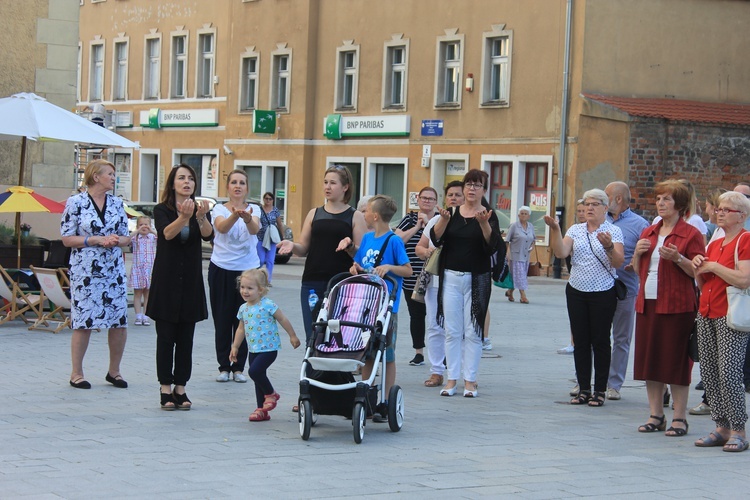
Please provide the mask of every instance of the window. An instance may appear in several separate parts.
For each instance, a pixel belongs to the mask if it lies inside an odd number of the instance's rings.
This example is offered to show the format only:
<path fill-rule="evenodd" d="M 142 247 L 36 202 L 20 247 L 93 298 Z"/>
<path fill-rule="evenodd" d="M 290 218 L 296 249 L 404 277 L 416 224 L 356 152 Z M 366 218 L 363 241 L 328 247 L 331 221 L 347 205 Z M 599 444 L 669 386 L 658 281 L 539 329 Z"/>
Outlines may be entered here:
<path fill-rule="evenodd" d="M 385 164 L 375 163 L 375 193 L 382 194 L 392 197 L 398 207 L 398 211 L 393 217 L 391 222 L 398 223 L 403 217 L 406 205 L 404 197 L 404 184 L 405 172 L 404 165 L 400 164 Z"/>
<path fill-rule="evenodd" d="M 247 54 L 242 59 L 241 74 L 240 111 L 252 110 L 257 108 L 258 82 L 259 58 L 257 54 L 251 55 Z"/>
<path fill-rule="evenodd" d="M 385 54 L 383 90 L 384 94 L 383 105 L 383 109 L 404 109 L 406 105 L 407 45 L 395 45 L 393 46 L 386 46 Z M 400 39 L 399 42 L 403 43 Z"/>
<path fill-rule="evenodd" d="M 161 38 L 148 38 L 146 41 L 145 51 L 144 84 L 144 99 L 158 99 L 160 96 L 160 74 L 161 52 Z"/>
<path fill-rule="evenodd" d="M 549 203 L 548 182 L 548 175 L 549 165 L 546 163 L 526 163 L 526 176 L 524 200 L 524 205 L 531 207 L 531 215 L 530 222 L 534 225 L 535 235 L 544 235 L 546 229 L 543 217 L 547 212 Z"/>
<path fill-rule="evenodd" d="M 248 198 L 256 200 L 262 200 L 262 166 L 259 165 L 255 166 L 245 166 L 243 167 L 248 176 Z"/>
<path fill-rule="evenodd" d="M 481 87 L 481 106 L 507 106 L 509 102 L 510 80 L 510 60 L 512 37 L 512 31 L 503 31 L 504 25 L 495 25 L 492 32 L 484 33 L 483 57 Z"/>
<path fill-rule="evenodd" d="M 344 46 L 337 49 L 337 54 L 336 79 L 337 85 L 335 91 L 335 108 L 338 110 L 347 110 L 352 111 L 356 110 L 358 74 L 359 46 L 352 45 L 352 41 L 347 41 Z"/>
<path fill-rule="evenodd" d="M 197 97 L 201 97 L 205 98 L 213 96 L 214 62 L 214 33 L 204 33 L 199 35 L 198 42 L 198 70 Z"/>
<path fill-rule="evenodd" d="M 113 100 L 125 100 L 127 97 L 127 83 L 128 61 L 128 41 L 116 41 L 114 44 L 113 93 Z"/>
<path fill-rule="evenodd" d="M 463 61 L 462 49 L 463 43 L 463 36 L 457 38 L 455 34 L 454 30 L 449 30 L 446 37 L 438 38 L 437 62 L 436 66 L 437 70 L 436 78 L 435 101 L 436 106 L 443 107 L 460 107 L 461 101 L 461 77 Z"/>
<path fill-rule="evenodd" d="M 170 94 L 172 98 L 185 98 L 187 93 L 187 81 L 186 77 L 187 71 L 187 46 L 188 44 L 187 35 L 172 36 L 172 51 L 171 82 L 171 90 Z"/>
<path fill-rule="evenodd" d="M 511 222 L 511 205 L 513 194 L 513 164 L 510 162 L 492 162 L 490 165 L 490 187 L 489 200 L 491 205 L 499 219 L 501 229 L 507 230 Z"/>
<path fill-rule="evenodd" d="M 101 101 L 103 97 L 104 60 L 104 43 L 91 44 L 90 72 L 89 91 L 89 101 Z"/>
<path fill-rule="evenodd" d="M 280 112 L 289 112 L 289 107 L 291 68 L 291 51 L 280 48 L 272 54 L 272 64 L 271 85 L 270 108 Z M 283 48 L 286 45 L 281 44 Z"/>

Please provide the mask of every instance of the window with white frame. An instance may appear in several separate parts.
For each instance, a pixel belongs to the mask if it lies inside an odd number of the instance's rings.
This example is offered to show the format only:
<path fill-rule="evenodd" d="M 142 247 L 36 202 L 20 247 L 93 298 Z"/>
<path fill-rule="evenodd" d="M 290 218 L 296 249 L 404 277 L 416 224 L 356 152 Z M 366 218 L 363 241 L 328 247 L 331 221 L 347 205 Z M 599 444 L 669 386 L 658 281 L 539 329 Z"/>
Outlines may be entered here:
<path fill-rule="evenodd" d="M 187 91 L 187 58 L 188 38 L 186 34 L 172 36 L 170 95 L 173 98 L 185 98 Z"/>
<path fill-rule="evenodd" d="M 241 65 L 240 107 L 240 111 L 245 111 L 252 110 L 257 108 L 259 65 L 259 54 L 253 51 L 249 51 L 243 54 Z"/>
<path fill-rule="evenodd" d="M 128 42 L 124 40 L 114 41 L 113 82 L 112 96 L 113 100 L 123 100 L 127 99 L 127 86 L 128 64 Z"/>
<path fill-rule="evenodd" d="M 158 99 L 160 96 L 160 81 L 161 59 L 161 37 L 146 38 L 144 65 L 144 99 Z"/>
<path fill-rule="evenodd" d="M 406 202 L 404 194 L 405 178 L 405 166 L 402 164 L 397 164 L 374 162 L 375 188 L 375 193 L 390 196 L 395 202 L 398 209 L 397 213 L 393 215 L 392 222 L 397 222 L 405 215 Z"/>
<path fill-rule="evenodd" d="M 386 44 L 384 56 L 383 85 L 383 109 L 405 109 L 406 105 L 406 101 L 408 57 L 408 40 L 397 39 L 396 41 Z"/>
<path fill-rule="evenodd" d="M 487 107 L 509 105 L 510 81 L 510 57 L 512 46 L 512 31 L 503 29 L 505 25 L 493 25 L 493 31 L 483 34 L 484 43 L 483 45 L 481 91 L 481 105 Z"/>
<path fill-rule="evenodd" d="M 461 101 L 461 78 L 463 63 L 463 35 L 457 35 L 457 29 L 446 30 L 446 35 L 438 38 L 436 60 L 435 105 L 439 107 L 460 107 Z"/>
<path fill-rule="evenodd" d="M 289 112 L 289 106 L 291 75 L 291 50 L 286 50 L 282 51 L 280 50 L 272 53 L 272 64 L 271 85 L 270 108 L 280 112 Z"/>
<path fill-rule="evenodd" d="M 214 43 L 215 39 L 214 33 L 202 33 L 198 35 L 198 63 L 197 86 L 197 97 L 201 97 L 205 98 L 213 96 L 214 64 L 215 56 L 215 47 Z"/>
<path fill-rule="evenodd" d="M 335 96 L 335 108 L 338 110 L 347 110 L 351 111 L 356 110 L 358 73 L 359 46 L 353 45 L 351 41 L 347 41 L 344 46 L 337 49 L 336 83 Z"/>
<path fill-rule="evenodd" d="M 104 62 L 104 42 L 99 43 L 92 43 L 90 50 L 90 64 L 89 97 L 89 101 L 101 101 L 103 98 Z"/>

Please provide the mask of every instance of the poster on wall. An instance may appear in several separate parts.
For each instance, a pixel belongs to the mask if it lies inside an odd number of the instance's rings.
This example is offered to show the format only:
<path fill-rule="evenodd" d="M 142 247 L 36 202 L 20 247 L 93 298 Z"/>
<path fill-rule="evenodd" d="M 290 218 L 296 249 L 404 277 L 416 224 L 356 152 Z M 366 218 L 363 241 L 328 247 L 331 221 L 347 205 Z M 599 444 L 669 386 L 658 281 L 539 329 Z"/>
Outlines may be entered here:
<path fill-rule="evenodd" d="M 114 161 L 116 176 L 115 188 L 114 195 L 129 200 L 131 199 L 132 187 L 131 158 L 131 154 L 115 154 Z"/>
<path fill-rule="evenodd" d="M 218 195 L 218 177 L 219 173 L 218 166 L 218 156 L 214 155 L 204 155 L 202 161 L 202 185 L 201 194 L 202 196 L 216 198 Z"/>
<path fill-rule="evenodd" d="M 549 195 L 546 190 L 529 190 L 527 193 L 527 201 L 528 205 L 531 210 L 531 214 L 530 221 L 533 225 L 537 240 L 544 240 L 546 232 L 546 224 L 544 223 L 543 216 L 548 214 L 549 199 Z"/>

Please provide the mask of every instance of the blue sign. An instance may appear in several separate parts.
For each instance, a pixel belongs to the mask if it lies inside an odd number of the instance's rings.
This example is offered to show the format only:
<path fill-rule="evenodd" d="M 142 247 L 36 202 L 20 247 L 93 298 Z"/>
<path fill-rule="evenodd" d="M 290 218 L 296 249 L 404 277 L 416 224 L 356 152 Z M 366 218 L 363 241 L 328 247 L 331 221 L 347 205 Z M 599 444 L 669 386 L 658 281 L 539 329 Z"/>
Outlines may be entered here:
<path fill-rule="evenodd" d="M 438 120 L 422 120 L 421 125 L 421 136 L 443 136 L 443 131 L 444 125 L 442 119 Z"/>

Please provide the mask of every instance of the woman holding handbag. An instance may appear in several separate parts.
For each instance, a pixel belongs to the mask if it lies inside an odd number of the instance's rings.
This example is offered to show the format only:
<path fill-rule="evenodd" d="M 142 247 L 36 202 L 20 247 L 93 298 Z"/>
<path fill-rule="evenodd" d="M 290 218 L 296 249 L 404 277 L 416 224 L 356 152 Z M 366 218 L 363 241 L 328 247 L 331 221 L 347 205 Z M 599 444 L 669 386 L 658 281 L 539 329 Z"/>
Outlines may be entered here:
<path fill-rule="evenodd" d="M 520 293 L 520 302 L 526 304 L 530 303 L 525 293 L 528 287 L 527 276 L 529 272 L 529 265 L 531 250 L 536 250 L 535 241 L 535 234 L 533 224 L 529 223 L 530 213 L 530 208 L 527 206 L 521 206 L 518 211 L 518 220 L 511 224 L 508 231 L 507 242 L 509 246 L 511 273 L 513 277 L 514 288 L 508 290 L 504 293 L 510 302 L 514 302 L 513 292 L 516 287 Z"/>
<path fill-rule="evenodd" d="M 702 290 L 698 319 L 698 343 L 700 358 L 700 370 L 712 416 L 717 427 L 710 434 L 696 441 L 695 445 L 701 447 L 723 446 L 723 452 L 742 452 L 749 448 L 745 428 L 747 416 L 743 379 L 743 368 L 748 340 L 750 332 L 734 329 L 743 327 L 734 323 L 733 310 L 728 301 L 727 292 L 750 287 L 750 238 L 743 226 L 750 213 L 750 201 L 741 192 L 726 192 L 719 197 L 719 205 L 716 210 L 718 227 L 724 230 L 725 236 L 709 244 L 705 257 L 699 254 L 692 261 L 698 283 Z"/>
<path fill-rule="evenodd" d="M 280 213 L 274 202 L 274 195 L 270 192 L 266 192 L 263 196 L 263 204 L 260 212 L 260 219 L 261 227 L 258 233 L 257 251 L 260 263 L 260 266 L 265 266 L 268 274 L 268 283 L 271 287 L 272 276 L 276 252 L 276 246 L 282 239 L 284 232 L 284 225 L 282 221 Z"/>

